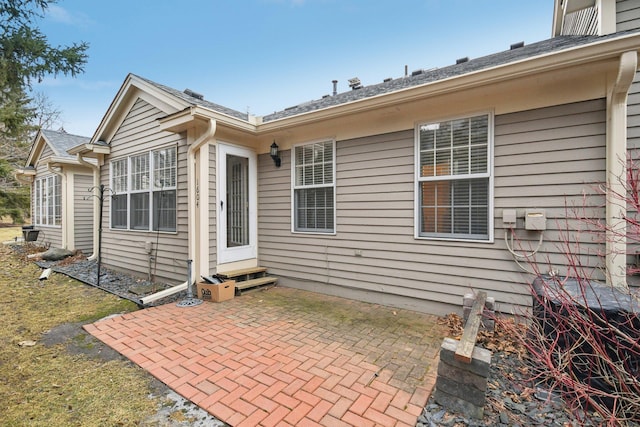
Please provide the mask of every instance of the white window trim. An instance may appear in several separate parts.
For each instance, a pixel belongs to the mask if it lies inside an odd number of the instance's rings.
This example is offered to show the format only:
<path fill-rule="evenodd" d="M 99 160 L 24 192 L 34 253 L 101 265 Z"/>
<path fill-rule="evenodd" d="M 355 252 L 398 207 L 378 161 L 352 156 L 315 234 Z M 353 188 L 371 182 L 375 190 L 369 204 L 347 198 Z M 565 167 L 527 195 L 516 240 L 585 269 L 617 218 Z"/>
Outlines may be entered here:
<path fill-rule="evenodd" d="M 178 234 L 178 198 L 177 194 L 178 184 L 178 148 L 176 144 L 169 145 L 155 148 L 145 152 L 133 154 L 129 156 L 111 159 L 109 163 L 109 188 L 111 188 L 113 181 L 113 163 L 121 160 L 126 159 L 127 171 L 126 177 L 127 179 L 127 188 L 126 192 L 127 202 L 127 206 L 126 227 L 113 227 L 112 205 L 109 206 L 109 230 L 118 231 L 150 233 Z M 176 191 L 176 231 L 156 230 L 153 229 L 153 217 L 154 193 L 161 191 L 172 191 Z M 176 185 L 161 189 L 156 189 L 154 185 L 155 181 L 154 172 L 154 152 L 165 150 L 172 148 L 176 150 Z M 131 194 L 138 194 L 145 193 L 149 195 L 149 229 L 137 229 L 131 228 Z M 145 154 L 149 157 L 149 184 L 147 190 L 132 190 L 132 157 L 136 157 Z M 113 192 L 112 194 L 122 194 Z"/>
<path fill-rule="evenodd" d="M 62 197 L 62 177 L 55 174 L 49 174 L 35 179 L 34 184 L 34 210 L 33 214 L 34 222 L 34 226 L 61 229 L 63 220 L 62 211 L 64 202 L 61 199 L 60 210 L 60 218 L 61 224 L 55 224 L 55 201 L 56 197 L 55 188 L 55 180 L 56 178 L 60 180 L 60 200 Z M 48 206 L 43 206 L 44 198 L 44 193 L 46 190 L 48 179 L 52 179 L 54 183 L 54 189 L 52 197 L 54 206 L 53 219 L 53 223 L 44 223 L 43 219 L 48 217 Z M 40 185 L 39 200 L 36 199 L 36 194 L 35 187 Z M 39 207 L 39 212 L 36 216 L 36 211 Z"/>
<path fill-rule="evenodd" d="M 336 169 L 337 159 L 336 142 L 335 138 L 324 138 L 293 145 L 291 148 L 291 204 L 291 232 L 295 234 L 314 235 L 330 236 L 337 234 L 337 209 L 336 190 L 337 186 L 336 181 Z M 296 219 L 295 214 L 295 190 L 305 188 L 327 188 L 331 186 L 333 187 L 333 199 L 334 203 L 333 210 L 333 231 L 322 231 L 296 230 L 295 223 Z M 332 179 L 332 185 L 324 184 L 311 187 L 309 186 L 296 186 L 295 181 L 296 176 L 295 163 L 295 151 L 296 147 L 321 143 L 325 143 L 330 141 L 332 144 L 333 156 Z"/>
<path fill-rule="evenodd" d="M 444 241 L 462 243 L 486 243 L 490 244 L 494 243 L 494 170 L 494 133 L 495 123 L 493 111 L 479 111 L 457 116 L 440 118 L 416 123 L 414 129 L 414 238 L 418 240 Z M 426 236 L 420 235 L 421 220 L 420 199 L 420 181 L 429 181 L 429 179 L 421 179 L 420 172 L 420 127 L 424 125 L 473 117 L 483 115 L 488 115 L 488 150 L 487 154 L 488 158 L 487 173 L 478 174 L 456 175 L 456 179 L 489 178 L 488 205 L 488 239 L 480 239 L 456 237 L 444 236 Z"/>

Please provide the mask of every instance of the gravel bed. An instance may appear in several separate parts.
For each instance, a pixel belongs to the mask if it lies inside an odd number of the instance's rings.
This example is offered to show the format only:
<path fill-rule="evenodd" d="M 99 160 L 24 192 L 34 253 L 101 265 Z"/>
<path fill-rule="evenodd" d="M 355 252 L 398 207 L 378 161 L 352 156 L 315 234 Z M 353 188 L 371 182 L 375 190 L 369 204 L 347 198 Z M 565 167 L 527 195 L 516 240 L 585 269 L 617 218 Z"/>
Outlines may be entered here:
<path fill-rule="evenodd" d="M 545 426 L 560 427 L 595 427 L 607 424 L 595 414 L 589 419 L 580 423 L 567 409 L 559 394 L 549 392 L 545 387 L 539 387 L 530 382 L 531 374 L 528 365 L 531 361 L 521 359 L 517 353 L 500 351 L 493 353 L 486 395 L 486 403 L 484 409 L 484 416 L 482 420 L 469 419 L 458 413 L 451 412 L 435 402 L 432 395 L 429 400 L 415 427 L 425 427 L 446 426 L 457 427 L 470 426 L 474 427 L 487 426 L 512 427 Z M 627 422 L 620 427 L 638 427 L 639 423 Z"/>
<path fill-rule="evenodd" d="M 92 260 L 82 259 L 74 262 L 62 261 L 36 261 L 36 264 L 42 268 L 50 268 L 55 272 L 66 275 L 89 285 L 94 286 L 128 300 L 132 301 L 141 306 L 143 306 L 141 298 L 152 293 L 138 294 L 131 291 L 132 286 L 152 286 L 156 292 L 169 288 L 174 285 L 159 283 L 153 283 L 147 280 L 135 278 L 130 275 L 112 270 L 101 266 L 100 277 L 100 284 L 97 286 L 97 260 Z M 186 298 L 186 291 L 182 291 L 149 303 L 144 307 L 161 305 L 176 301 Z"/>
<path fill-rule="evenodd" d="M 450 412 L 435 402 L 431 397 L 417 423 L 417 427 L 450 426 L 508 426 L 512 427 L 541 426 L 573 426 L 572 418 L 565 409 L 564 403 L 558 397 L 547 393 L 541 388 L 534 389 L 528 382 L 527 368 L 525 362 L 521 360 L 516 353 L 497 352 L 492 355 L 492 360 L 486 395 L 486 402 L 484 410 L 484 416 L 482 420 L 469 419 L 459 414 Z"/>

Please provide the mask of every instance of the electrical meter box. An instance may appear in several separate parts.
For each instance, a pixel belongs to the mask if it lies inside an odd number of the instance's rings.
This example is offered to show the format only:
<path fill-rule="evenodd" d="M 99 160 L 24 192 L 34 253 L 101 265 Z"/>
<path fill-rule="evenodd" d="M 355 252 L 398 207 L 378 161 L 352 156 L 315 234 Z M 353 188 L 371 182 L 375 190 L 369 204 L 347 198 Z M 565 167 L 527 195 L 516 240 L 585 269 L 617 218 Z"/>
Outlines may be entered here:
<path fill-rule="evenodd" d="M 525 229 L 530 230 L 535 230 L 539 231 L 546 230 L 546 214 L 544 209 L 526 209 L 525 214 Z"/>
<path fill-rule="evenodd" d="M 503 224 L 505 228 L 515 227 L 516 225 L 517 216 L 516 213 L 516 209 L 503 209 L 502 214 Z"/>

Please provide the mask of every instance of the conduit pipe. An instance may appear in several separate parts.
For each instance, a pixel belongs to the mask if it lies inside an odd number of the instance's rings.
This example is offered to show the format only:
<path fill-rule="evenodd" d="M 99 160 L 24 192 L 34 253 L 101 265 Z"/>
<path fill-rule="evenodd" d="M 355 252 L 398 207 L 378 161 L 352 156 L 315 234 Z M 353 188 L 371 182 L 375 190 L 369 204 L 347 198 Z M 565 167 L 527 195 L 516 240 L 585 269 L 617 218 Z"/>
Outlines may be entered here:
<path fill-rule="evenodd" d="M 90 168 L 93 172 L 93 221 L 94 225 L 93 230 L 93 254 L 87 259 L 92 260 L 97 259 L 99 252 L 99 237 L 96 231 L 101 225 L 99 222 L 99 194 L 96 194 L 100 185 L 100 167 L 84 159 L 79 152 L 76 156 L 77 161 L 82 165 Z"/>
<path fill-rule="evenodd" d="M 637 68 L 637 51 L 628 51 L 621 55 L 616 79 L 607 97 L 606 176 L 607 191 L 606 204 L 606 268 L 610 285 L 621 288 L 626 288 L 626 254 L 627 250 L 626 235 L 626 201 L 625 196 L 627 188 L 626 164 L 627 158 L 627 104 L 628 92 L 635 76 Z"/>
<path fill-rule="evenodd" d="M 195 156 L 197 151 L 206 143 L 214 137 L 217 125 L 215 119 L 209 119 L 207 130 L 189 146 L 187 153 L 188 158 L 187 163 L 188 203 L 188 212 L 196 212 L 196 186 L 193 181 L 195 176 Z M 187 289 L 192 285 L 194 274 L 190 280 L 151 295 L 141 298 L 140 302 L 144 305 L 162 298 Z M 196 228 L 195 219 L 190 218 L 188 222 L 188 253 L 190 259 L 195 259 L 199 264 L 200 258 L 196 256 Z M 192 271 L 198 271 L 197 268 Z"/>

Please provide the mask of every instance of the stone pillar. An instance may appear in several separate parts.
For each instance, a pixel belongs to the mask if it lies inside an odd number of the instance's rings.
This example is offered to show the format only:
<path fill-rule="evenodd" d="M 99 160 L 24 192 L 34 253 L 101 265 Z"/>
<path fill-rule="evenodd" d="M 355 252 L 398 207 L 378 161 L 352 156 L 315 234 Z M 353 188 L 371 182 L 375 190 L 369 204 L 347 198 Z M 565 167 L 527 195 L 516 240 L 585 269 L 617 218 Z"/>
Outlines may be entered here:
<path fill-rule="evenodd" d="M 465 363 L 455 359 L 455 354 L 459 341 L 446 337 L 441 345 L 440 358 L 434 396 L 435 401 L 441 405 L 470 418 L 481 419 L 484 414 L 485 396 L 489 374 L 492 352 L 477 346 L 473 350 L 471 363 Z"/>

